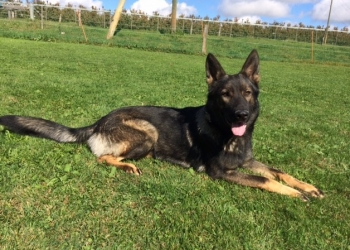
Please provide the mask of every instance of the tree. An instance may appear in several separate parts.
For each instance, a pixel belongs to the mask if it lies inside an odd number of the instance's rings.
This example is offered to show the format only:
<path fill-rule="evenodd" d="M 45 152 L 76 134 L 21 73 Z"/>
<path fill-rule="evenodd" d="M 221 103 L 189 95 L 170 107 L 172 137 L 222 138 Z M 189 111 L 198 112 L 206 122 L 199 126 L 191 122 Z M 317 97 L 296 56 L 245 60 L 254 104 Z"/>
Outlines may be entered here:
<path fill-rule="evenodd" d="M 218 15 L 212 19 L 215 21 L 219 21 L 220 19 L 220 15 Z"/>

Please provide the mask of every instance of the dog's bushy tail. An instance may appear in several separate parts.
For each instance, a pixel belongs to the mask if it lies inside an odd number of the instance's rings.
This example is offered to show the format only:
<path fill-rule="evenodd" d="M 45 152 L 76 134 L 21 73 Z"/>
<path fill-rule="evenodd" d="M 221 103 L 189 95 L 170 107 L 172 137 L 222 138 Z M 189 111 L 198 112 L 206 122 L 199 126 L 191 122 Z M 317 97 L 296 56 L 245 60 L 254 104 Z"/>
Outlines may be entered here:
<path fill-rule="evenodd" d="M 86 127 L 78 128 L 70 128 L 54 122 L 40 118 L 21 116 L 9 115 L 0 117 L 0 124 L 4 126 L 9 130 L 19 134 L 32 136 L 44 138 L 53 140 L 62 143 L 82 143 L 86 142 L 93 133 L 94 125 Z"/>

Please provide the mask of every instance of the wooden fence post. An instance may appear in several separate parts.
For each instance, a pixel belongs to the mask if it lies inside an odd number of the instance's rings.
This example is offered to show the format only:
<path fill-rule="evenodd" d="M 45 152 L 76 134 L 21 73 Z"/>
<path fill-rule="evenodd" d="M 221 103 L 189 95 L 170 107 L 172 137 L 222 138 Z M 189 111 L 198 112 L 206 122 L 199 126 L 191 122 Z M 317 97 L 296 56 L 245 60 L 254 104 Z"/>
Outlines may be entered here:
<path fill-rule="evenodd" d="M 311 49 L 311 60 L 313 64 L 314 60 L 314 31 L 312 31 L 311 40 L 312 47 L 311 45 L 312 48 Z"/>
<path fill-rule="evenodd" d="M 159 18 L 158 16 L 157 21 L 157 31 L 159 31 L 159 30 L 160 16 Z"/>
<path fill-rule="evenodd" d="M 191 36 L 193 32 L 193 17 L 191 20 L 190 34 Z"/>
<path fill-rule="evenodd" d="M 125 3 L 125 0 L 120 0 L 119 4 L 115 12 L 112 23 L 110 24 L 109 31 L 107 35 L 107 39 L 111 39 L 114 35 L 115 31 L 119 21 L 123 7 Z"/>
<path fill-rule="evenodd" d="M 76 14 L 78 15 L 79 26 L 80 26 L 83 32 L 84 37 L 86 42 L 88 42 L 88 40 L 83 26 L 81 18 L 81 10 L 79 10 L 81 9 L 77 10 Z"/>
<path fill-rule="evenodd" d="M 103 11 L 103 28 L 106 28 L 106 22 L 105 11 Z"/>
<path fill-rule="evenodd" d="M 43 14 L 43 6 L 41 6 L 41 29 L 43 29 L 43 17 L 44 19 Z"/>
<path fill-rule="evenodd" d="M 30 19 L 33 20 L 34 20 L 34 5 L 32 4 L 29 5 L 30 15 Z"/>
<path fill-rule="evenodd" d="M 202 54 L 207 54 L 207 44 L 208 28 L 208 24 L 205 24 L 203 33 L 203 37 L 202 50 Z"/>

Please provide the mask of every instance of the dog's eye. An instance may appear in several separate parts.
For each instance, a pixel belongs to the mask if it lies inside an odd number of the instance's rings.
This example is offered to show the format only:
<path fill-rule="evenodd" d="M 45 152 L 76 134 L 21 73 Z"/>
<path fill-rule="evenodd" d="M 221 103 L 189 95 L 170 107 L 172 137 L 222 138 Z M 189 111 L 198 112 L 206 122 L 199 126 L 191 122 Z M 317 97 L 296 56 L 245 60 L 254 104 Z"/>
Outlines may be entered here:
<path fill-rule="evenodd" d="M 227 97 L 225 98 L 230 97 L 230 93 L 228 91 L 224 91 L 221 93 L 222 97 Z"/>
<path fill-rule="evenodd" d="M 253 93 L 252 92 L 251 90 L 247 90 L 244 92 L 245 96 L 249 96 Z"/>

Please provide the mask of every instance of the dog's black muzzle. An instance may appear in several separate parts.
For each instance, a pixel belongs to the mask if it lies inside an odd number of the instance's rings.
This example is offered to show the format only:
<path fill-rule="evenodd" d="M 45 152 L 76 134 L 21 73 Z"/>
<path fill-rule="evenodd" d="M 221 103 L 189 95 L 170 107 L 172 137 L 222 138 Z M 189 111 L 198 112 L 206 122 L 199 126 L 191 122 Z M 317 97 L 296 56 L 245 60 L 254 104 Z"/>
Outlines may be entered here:
<path fill-rule="evenodd" d="M 236 110 L 235 113 L 236 118 L 237 122 L 241 123 L 245 123 L 246 122 L 249 115 L 249 111 L 247 110 Z"/>

